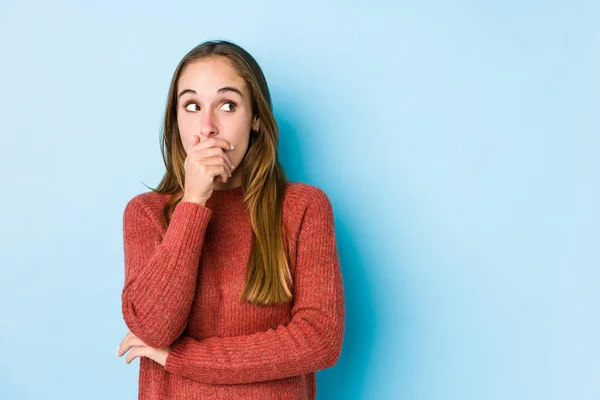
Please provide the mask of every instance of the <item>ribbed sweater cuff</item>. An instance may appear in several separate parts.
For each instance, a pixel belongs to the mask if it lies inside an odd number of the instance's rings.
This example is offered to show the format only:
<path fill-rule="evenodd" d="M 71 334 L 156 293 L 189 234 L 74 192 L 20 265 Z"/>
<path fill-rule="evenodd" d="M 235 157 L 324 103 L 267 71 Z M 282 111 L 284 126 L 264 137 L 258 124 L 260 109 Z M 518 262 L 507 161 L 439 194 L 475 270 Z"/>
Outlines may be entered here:
<path fill-rule="evenodd" d="M 177 204 L 172 214 L 169 229 L 165 235 L 163 242 L 168 246 L 174 245 L 177 246 L 183 246 L 183 248 L 191 248 L 201 242 L 204 236 L 206 228 L 212 215 L 212 210 L 202 205 L 192 202 L 184 201 Z M 184 236 L 187 239 L 181 244 L 181 232 L 188 232 L 188 235 Z"/>
<path fill-rule="evenodd" d="M 192 339 L 185 337 L 181 337 L 176 340 L 170 345 L 169 353 L 166 360 L 165 366 L 165 370 L 172 373 L 181 375 L 185 373 L 186 368 L 189 368 L 187 361 L 185 357 L 186 353 L 186 345 L 188 341 L 192 341 Z M 196 352 L 195 357 L 197 357 L 197 363 L 202 359 L 202 355 Z"/>

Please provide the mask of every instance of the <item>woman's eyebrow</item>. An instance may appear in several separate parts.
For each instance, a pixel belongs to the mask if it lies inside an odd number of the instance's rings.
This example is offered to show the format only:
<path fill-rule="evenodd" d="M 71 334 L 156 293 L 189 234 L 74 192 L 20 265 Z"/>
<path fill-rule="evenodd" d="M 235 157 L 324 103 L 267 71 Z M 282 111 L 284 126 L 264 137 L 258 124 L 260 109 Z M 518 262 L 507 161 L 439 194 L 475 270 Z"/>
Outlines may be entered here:
<path fill-rule="evenodd" d="M 234 87 L 228 86 L 221 88 L 217 90 L 217 93 L 221 93 L 230 91 L 236 93 L 241 97 L 243 97 L 242 92 L 238 89 Z M 189 93 L 197 94 L 198 93 L 194 90 L 190 89 L 185 89 L 179 93 L 178 97 L 180 97 L 184 94 Z"/>

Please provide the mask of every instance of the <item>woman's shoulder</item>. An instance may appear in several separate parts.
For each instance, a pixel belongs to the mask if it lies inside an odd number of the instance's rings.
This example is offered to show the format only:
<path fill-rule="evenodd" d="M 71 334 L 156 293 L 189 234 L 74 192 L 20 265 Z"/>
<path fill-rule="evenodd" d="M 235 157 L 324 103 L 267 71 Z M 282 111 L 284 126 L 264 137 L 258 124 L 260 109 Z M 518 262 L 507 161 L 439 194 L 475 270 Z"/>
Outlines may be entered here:
<path fill-rule="evenodd" d="M 171 196 L 170 194 L 165 194 L 153 191 L 147 191 L 133 196 L 126 204 L 124 212 L 124 216 L 138 214 L 136 215 L 144 214 L 151 219 L 157 219 L 161 218 L 162 212 L 164 206 Z"/>
<path fill-rule="evenodd" d="M 287 181 L 287 191 L 296 195 L 305 196 L 326 195 L 325 191 L 318 186 L 310 184 L 303 182 L 299 182 Z"/>
<path fill-rule="evenodd" d="M 295 240 L 299 240 L 300 232 L 304 229 L 310 235 L 330 231 L 334 229 L 334 211 L 329 197 L 323 189 L 315 185 L 299 182 L 288 184 L 283 206 L 283 219 L 286 227 L 286 231 L 289 236 Z"/>
<path fill-rule="evenodd" d="M 291 208 L 298 212 L 304 212 L 308 207 L 319 208 L 331 208 L 331 202 L 326 192 L 321 188 L 315 185 L 302 182 L 288 182 L 286 190 L 284 205 L 285 208 Z"/>

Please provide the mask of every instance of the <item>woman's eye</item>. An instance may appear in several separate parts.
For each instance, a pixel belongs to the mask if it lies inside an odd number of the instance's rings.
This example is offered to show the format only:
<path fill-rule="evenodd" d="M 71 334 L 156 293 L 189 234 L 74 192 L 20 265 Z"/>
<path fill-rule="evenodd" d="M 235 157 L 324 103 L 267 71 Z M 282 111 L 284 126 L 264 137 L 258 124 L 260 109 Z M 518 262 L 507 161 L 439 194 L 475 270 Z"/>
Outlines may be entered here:
<path fill-rule="evenodd" d="M 227 102 L 223 104 L 226 105 L 230 105 L 230 109 L 225 111 L 230 111 L 230 112 L 235 110 L 236 109 L 236 105 L 235 103 L 231 101 L 227 101 Z"/>
<path fill-rule="evenodd" d="M 190 103 L 186 105 L 185 108 L 188 111 L 197 111 L 189 108 L 189 107 L 192 106 L 197 106 L 197 104 L 195 103 Z"/>
<path fill-rule="evenodd" d="M 223 107 L 225 106 L 229 106 L 229 109 L 225 109 L 225 111 L 231 112 L 235 111 L 236 107 L 237 107 L 236 103 L 235 103 L 231 101 L 228 101 L 224 103 Z M 195 107 L 198 107 L 198 104 L 193 102 L 186 105 L 185 107 L 186 111 L 195 112 L 199 110 Z M 192 106 L 194 107 L 189 107 Z"/>

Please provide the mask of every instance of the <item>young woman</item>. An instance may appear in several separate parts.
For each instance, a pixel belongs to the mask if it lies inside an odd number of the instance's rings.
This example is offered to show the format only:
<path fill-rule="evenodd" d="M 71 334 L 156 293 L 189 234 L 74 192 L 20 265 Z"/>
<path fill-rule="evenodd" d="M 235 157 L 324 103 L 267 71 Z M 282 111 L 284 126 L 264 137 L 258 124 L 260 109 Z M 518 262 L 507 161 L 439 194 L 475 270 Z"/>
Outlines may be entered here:
<path fill-rule="evenodd" d="M 137 195 L 126 204 L 123 215 L 125 278 L 122 294 L 122 313 L 129 332 L 117 348 L 117 356 L 127 353 L 126 364 L 139 357 L 139 399 L 316 399 L 315 371 L 335 366 L 341 352 L 345 322 L 344 291 L 334 229 L 333 208 L 326 193 L 314 185 L 286 181 L 277 153 L 279 135 L 265 78 L 255 59 L 239 46 L 227 41 L 207 41 L 192 49 L 177 66 L 170 85 L 164 121 L 162 149 L 166 172 L 157 189 Z"/>

